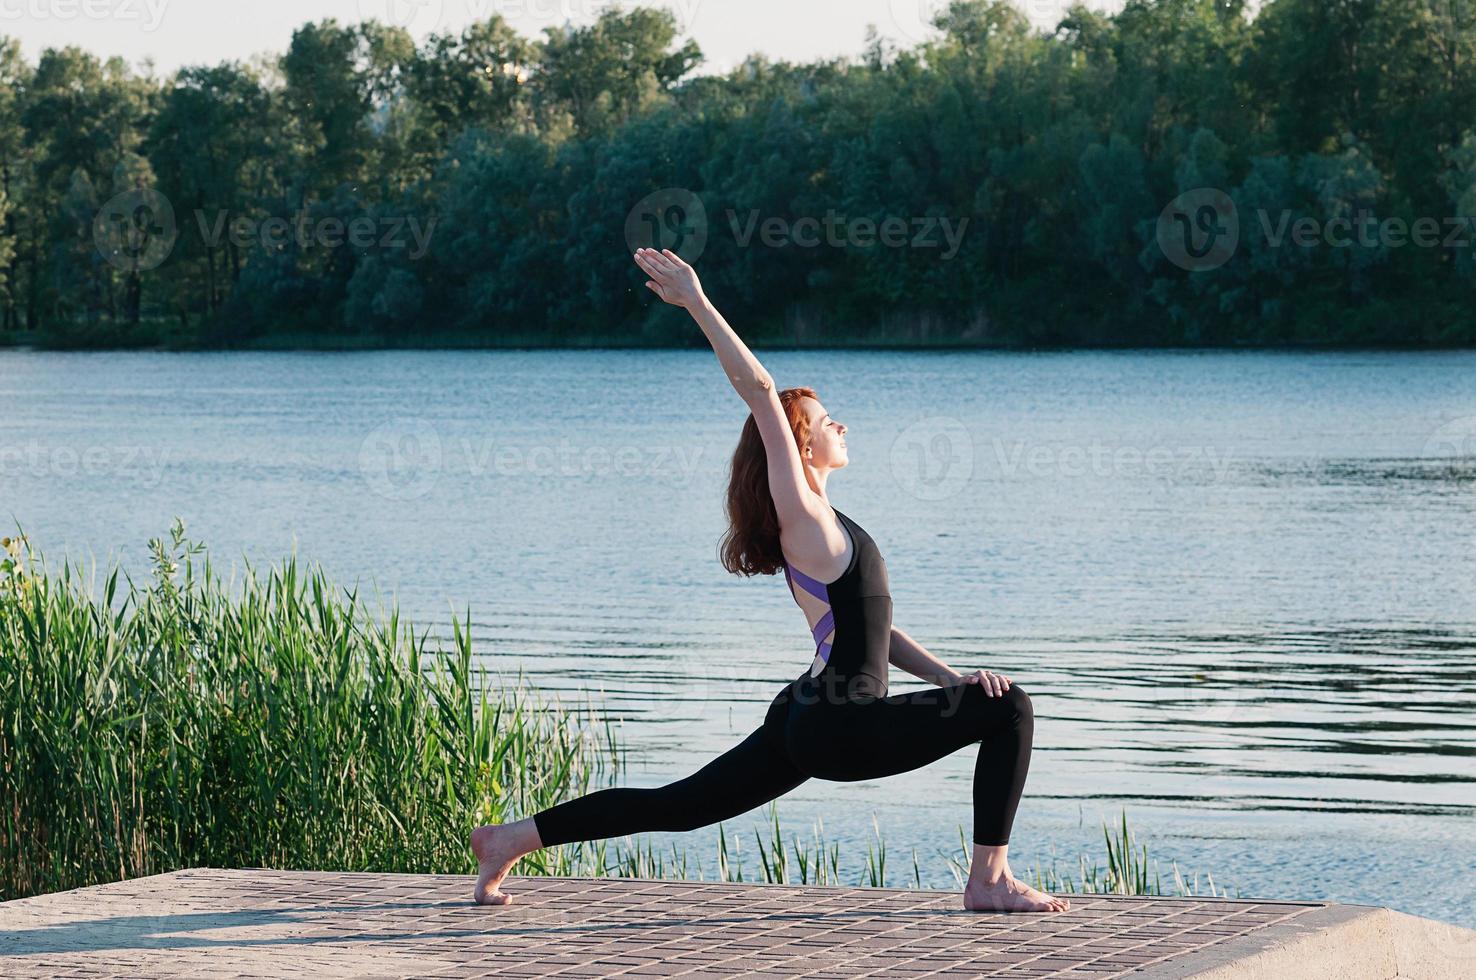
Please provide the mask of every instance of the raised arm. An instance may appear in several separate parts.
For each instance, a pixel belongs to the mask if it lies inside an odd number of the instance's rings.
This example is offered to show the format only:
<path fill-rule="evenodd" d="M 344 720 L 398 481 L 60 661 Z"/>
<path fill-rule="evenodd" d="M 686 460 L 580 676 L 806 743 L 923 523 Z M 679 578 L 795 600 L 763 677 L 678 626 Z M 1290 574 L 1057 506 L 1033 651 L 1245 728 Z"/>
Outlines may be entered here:
<path fill-rule="evenodd" d="M 770 488 L 780 524 L 793 528 L 799 521 L 817 516 L 816 494 L 809 488 L 795 441 L 772 377 L 705 296 L 695 270 L 671 250 L 638 249 L 634 260 L 650 278 L 645 285 L 668 303 L 685 308 L 706 335 L 730 383 L 751 410 L 765 446 Z"/>

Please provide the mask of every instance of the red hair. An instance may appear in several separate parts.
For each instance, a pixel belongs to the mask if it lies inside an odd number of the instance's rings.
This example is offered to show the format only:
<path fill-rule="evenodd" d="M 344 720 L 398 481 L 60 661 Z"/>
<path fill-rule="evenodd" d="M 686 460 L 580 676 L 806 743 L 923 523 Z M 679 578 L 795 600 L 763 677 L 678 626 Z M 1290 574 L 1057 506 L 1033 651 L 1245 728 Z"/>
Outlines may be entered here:
<path fill-rule="evenodd" d="M 744 424 L 731 461 L 726 506 L 729 527 L 720 546 L 720 561 L 727 570 L 736 575 L 775 574 L 785 566 L 780 546 L 778 518 L 769 485 L 767 453 L 755 419 L 751 412 Z M 802 397 L 818 398 L 813 389 L 801 386 L 780 390 L 779 397 L 801 458 L 810 440 L 810 422 L 801 405 Z"/>

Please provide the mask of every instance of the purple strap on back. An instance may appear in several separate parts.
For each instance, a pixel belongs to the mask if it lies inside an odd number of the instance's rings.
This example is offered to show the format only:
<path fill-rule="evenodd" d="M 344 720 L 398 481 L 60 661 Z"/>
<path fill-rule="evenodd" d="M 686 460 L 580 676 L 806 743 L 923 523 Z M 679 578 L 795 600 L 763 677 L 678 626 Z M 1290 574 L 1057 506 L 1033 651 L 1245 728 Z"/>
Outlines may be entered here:
<path fill-rule="evenodd" d="M 823 639 L 835 628 L 835 620 L 833 608 L 828 608 L 812 629 L 812 635 L 818 645 L 817 654 L 823 662 L 828 662 L 828 657 L 833 645 Z M 815 597 L 829 604 L 828 589 L 826 585 L 797 569 L 792 569 L 786 561 L 785 566 L 786 579 L 792 583 L 797 581 L 801 587 Z"/>
<path fill-rule="evenodd" d="M 811 630 L 818 645 L 817 654 L 823 663 L 827 663 L 833 644 L 823 639 L 836 627 L 833 607 L 828 609 Z M 785 561 L 785 572 L 787 580 L 791 583 L 798 582 L 802 589 L 830 605 L 827 585 L 797 569 L 793 569 Z M 841 517 L 840 511 L 835 510 L 836 516 Z M 854 546 L 854 534 L 850 535 Z"/>
<path fill-rule="evenodd" d="M 828 602 L 828 590 L 826 585 L 797 569 L 791 569 L 786 562 L 786 573 L 806 591 L 816 597 Z"/>
<path fill-rule="evenodd" d="M 818 644 L 834 629 L 835 621 L 833 610 L 827 610 L 825 613 L 812 629 L 813 636 Z"/>

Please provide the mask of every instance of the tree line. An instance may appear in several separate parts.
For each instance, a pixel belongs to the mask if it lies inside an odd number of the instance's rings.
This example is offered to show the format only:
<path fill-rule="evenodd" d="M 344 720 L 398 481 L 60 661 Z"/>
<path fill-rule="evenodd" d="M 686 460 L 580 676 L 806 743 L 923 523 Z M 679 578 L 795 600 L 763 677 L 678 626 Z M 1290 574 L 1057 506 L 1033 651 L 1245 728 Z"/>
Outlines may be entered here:
<path fill-rule="evenodd" d="M 795 64 L 753 55 L 727 74 L 701 74 L 702 54 L 665 9 L 608 9 L 591 23 L 524 38 L 497 17 L 419 41 L 392 25 L 325 20 L 300 27 L 281 56 L 186 67 L 165 77 L 68 46 L 26 62 L 16 41 L 0 37 L 0 341 L 62 347 L 161 345 L 178 347 L 685 344 L 702 342 L 683 317 L 653 299 L 628 253 L 639 237 L 693 256 L 709 293 L 744 335 L 760 343 L 1028 345 L 1466 345 L 1476 341 L 1470 302 L 1476 241 L 1476 0 L 1170 0 L 1131 0 L 1115 15 L 1074 7 L 1049 31 L 1003 0 L 959 0 L 938 13 L 928 40 L 902 47 L 873 35 L 856 56 Z"/>

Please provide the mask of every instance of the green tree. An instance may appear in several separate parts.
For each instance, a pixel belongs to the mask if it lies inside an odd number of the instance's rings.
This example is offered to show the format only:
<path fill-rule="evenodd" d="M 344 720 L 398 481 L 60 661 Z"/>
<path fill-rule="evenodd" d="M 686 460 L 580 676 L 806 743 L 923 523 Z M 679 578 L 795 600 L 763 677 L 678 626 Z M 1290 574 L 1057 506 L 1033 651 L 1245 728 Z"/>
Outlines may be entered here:
<path fill-rule="evenodd" d="M 348 341 L 699 342 L 679 318 L 649 299 L 626 253 L 625 222 L 635 203 L 660 188 L 686 188 L 708 212 L 704 281 L 757 340 L 1074 344 L 1476 342 L 1467 310 L 1473 265 L 1464 251 L 1373 242 L 1294 244 L 1287 223 L 1337 230 L 1476 215 L 1471 120 L 1476 117 L 1476 0 L 1127 0 L 1116 14 L 1073 6 L 1054 28 L 1037 29 L 1006 0 L 955 0 L 940 12 L 928 42 L 900 48 L 871 34 L 857 55 L 794 64 L 754 54 L 726 73 L 694 77 L 702 55 L 666 11 L 634 7 L 525 39 L 497 16 L 416 44 L 403 29 L 377 24 L 306 23 L 281 55 L 257 63 L 191 67 L 162 82 L 71 48 L 43 51 L 33 69 L 13 42 L 0 43 L 0 328 L 73 344 L 140 340 L 165 317 L 179 318 L 185 342 L 236 346 L 337 332 Z M 86 219 L 122 189 L 152 185 L 174 202 L 180 237 L 168 262 L 147 272 L 112 266 L 87 244 Z M 1187 190 L 1224 190 L 1238 207 L 1241 245 L 1220 268 L 1190 272 L 1170 262 L 1154 234 L 1161 209 Z M 881 244 L 880 228 L 901 222 L 903 248 Z M 353 222 L 372 226 L 374 241 L 346 241 Z M 788 235 L 773 243 L 759 229 L 776 218 Z M 239 244 L 228 222 L 240 218 L 250 236 Z M 405 240 L 412 220 L 425 240 Z"/>
<path fill-rule="evenodd" d="M 16 297 L 19 279 L 17 265 L 19 251 L 17 247 L 22 222 L 19 198 L 29 171 L 30 161 L 22 119 L 24 102 L 30 81 L 30 70 L 22 58 L 19 43 L 13 39 L 0 37 L 0 332 L 18 330 Z"/>
<path fill-rule="evenodd" d="M 415 156 L 412 165 L 416 173 L 427 173 L 461 134 L 473 128 L 495 131 L 530 125 L 527 79 L 534 69 L 535 45 L 518 35 L 501 17 L 495 17 L 468 26 L 460 35 L 432 34 L 406 69 L 405 92 L 413 104 Z"/>
<path fill-rule="evenodd" d="M 629 11 L 607 10 L 589 27 L 547 28 L 533 82 L 546 125 L 551 123 L 549 116 L 566 112 L 577 135 L 596 137 L 607 136 L 613 129 L 639 112 L 660 103 L 672 86 L 701 62 L 701 49 L 691 40 L 672 51 L 677 35 L 675 17 L 668 10 L 637 8 Z"/>
<path fill-rule="evenodd" d="M 297 29 L 280 63 L 284 81 L 282 93 L 291 136 L 286 155 L 294 188 L 304 200 L 323 196 L 337 186 L 360 178 L 373 154 L 373 133 L 370 123 L 376 77 L 366 68 L 368 53 L 365 30 L 339 26 L 335 20 L 329 19 Z"/>
<path fill-rule="evenodd" d="M 180 70 L 164 94 L 149 134 L 146 150 L 160 184 L 174 206 L 180 234 L 170 264 L 180 270 L 178 306 L 212 318 L 240 277 L 244 256 L 229 229 L 232 219 L 260 217 L 256 203 L 271 185 L 275 154 L 281 151 L 270 98 L 254 72 L 236 63 L 226 63 L 213 67 L 187 67 Z"/>
<path fill-rule="evenodd" d="M 22 115 L 25 139 L 34 152 L 32 199 L 36 222 L 45 227 L 50 245 L 44 260 L 36 262 L 28 319 L 60 321 L 79 314 L 95 325 L 100 317 L 115 315 L 113 269 L 91 245 L 93 220 L 100 206 L 124 188 L 112 186 L 116 166 L 139 147 L 156 92 L 147 80 L 134 77 L 120 58 L 103 62 L 75 47 L 44 50 L 33 75 Z"/>

